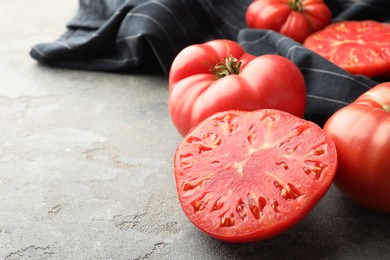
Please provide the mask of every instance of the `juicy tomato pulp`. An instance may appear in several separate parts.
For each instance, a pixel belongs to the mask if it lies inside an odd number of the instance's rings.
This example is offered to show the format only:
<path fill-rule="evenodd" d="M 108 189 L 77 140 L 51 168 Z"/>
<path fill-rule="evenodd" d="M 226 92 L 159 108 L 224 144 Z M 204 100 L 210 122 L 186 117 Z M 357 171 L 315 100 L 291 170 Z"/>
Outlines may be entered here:
<path fill-rule="evenodd" d="M 266 109 L 249 112 L 232 110 L 218 113 L 208 118 L 190 131 L 179 145 L 176 152 L 174 170 L 179 200 L 183 210 L 192 223 L 207 234 L 218 239 L 230 242 L 248 242 L 262 240 L 284 232 L 303 219 L 325 194 L 332 182 L 337 165 L 337 156 L 333 141 L 320 127 L 313 123 L 279 110 Z"/>
<path fill-rule="evenodd" d="M 311 35 L 304 41 L 304 46 L 315 52 L 349 72 L 353 74 L 361 74 L 369 77 L 384 76 L 390 76 L 390 24 L 375 22 L 377 21 L 344 21 L 329 25 L 326 28 Z"/>

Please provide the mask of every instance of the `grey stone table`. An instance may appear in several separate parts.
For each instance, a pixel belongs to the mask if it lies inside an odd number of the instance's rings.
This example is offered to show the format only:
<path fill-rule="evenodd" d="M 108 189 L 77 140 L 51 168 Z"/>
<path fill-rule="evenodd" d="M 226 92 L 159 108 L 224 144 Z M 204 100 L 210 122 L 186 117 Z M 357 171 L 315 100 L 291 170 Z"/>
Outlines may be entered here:
<path fill-rule="evenodd" d="M 213 239 L 198 231 L 185 217 L 178 203 L 173 176 L 173 154 L 181 138 L 172 126 L 167 109 L 168 88 L 166 78 L 161 75 L 114 74 L 55 69 L 41 66 L 29 57 L 28 52 L 35 43 L 55 40 L 65 29 L 66 21 L 74 15 L 78 4 L 76 0 L 0 0 L 0 230 L 0 259 L 327 259 L 390 259 L 390 216 L 367 211 L 353 205 L 333 187 L 305 220 L 284 234 L 262 242 L 241 245 L 224 243 Z"/>

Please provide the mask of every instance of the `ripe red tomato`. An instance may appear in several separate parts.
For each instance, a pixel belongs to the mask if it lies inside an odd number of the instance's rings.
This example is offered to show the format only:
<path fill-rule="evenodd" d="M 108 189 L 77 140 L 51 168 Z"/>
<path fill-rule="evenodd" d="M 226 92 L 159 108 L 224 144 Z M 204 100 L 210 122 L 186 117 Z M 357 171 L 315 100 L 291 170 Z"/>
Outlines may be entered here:
<path fill-rule="evenodd" d="M 373 21 L 344 21 L 329 25 L 326 28 L 311 35 L 304 41 L 304 46 L 322 56 L 352 74 L 361 74 L 368 77 L 385 76 L 390 76 L 390 24 Z"/>
<path fill-rule="evenodd" d="M 338 111 L 330 117 L 324 126 L 324 130 L 332 136 L 335 143 L 338 155 L 339 167 L 334 181 L 336 186 L 350 198 L 354 202 L 366 208 L 377 211 L 390 213 L 390 82 L 379 84 L 362 95 L 354 102 Z"/>
<path fill-rule="evenodd" d="M 235 110 L 220 112 L 206 119 L 189 131 L 175 152 L 174 167 L 175 177 L 179 200 L 184 213 L 195 226 L 212 237 L 229 242 L 249 242 L 266 239 L 284 232 L 302 220 L 325 194 L 332 183 L 337 165 L 336 149 L 332 140 L 318 125 L 283 111 L 270 109 L 252 111 L 239 111 Z"/>
<path fill-rule="evenodd" d="M 283 110 L 300 117 L 304 116 L 306 105 L 306 87 L 304 78 L 298 67 L 291 61 L 281 56 L 275 55 L 265 55 L 256 57 L 245 52 L 238 43 L 228 40 L 214 40 L 203 44 L 191 45 L 180 52 L 176 57 L 171 67 L 169 78 L 170 95 L 169 100 L 169 109 L 172 120 L 178 131 L 184 136 L 191 128 L 209 116 L 217 112 L 234 109 L 241 110 L 253 110 L 263 108 L 271 108 Z"/>
<path fill-rule="evenodd" d="M 259 29 L 271 29 L 289 37 L 301 43 L 312 33 L 322 29 L 331 22 L 332 14 L 330 10 L 322 0 L 257 0 L 250 4 L 246 12 L 246 22 L 248 27 Z"/>

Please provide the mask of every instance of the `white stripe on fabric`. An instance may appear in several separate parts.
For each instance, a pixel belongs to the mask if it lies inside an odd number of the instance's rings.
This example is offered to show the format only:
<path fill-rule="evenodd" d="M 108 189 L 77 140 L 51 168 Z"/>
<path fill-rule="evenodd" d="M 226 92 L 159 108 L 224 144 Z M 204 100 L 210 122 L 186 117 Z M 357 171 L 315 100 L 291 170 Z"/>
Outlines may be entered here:
<path fill-rule="evenodd" d="M 176 53 L 177 52 L 178 52 L 176 45 L 175 46 L 174 42 L 170 36 L 170 35 L 162 25 L 156 20 L 152 17 L 151 16 L 139 13 L 129 13 L 129 14 L 125 16 L 129 17 L 133 16 L 137 17 L 141 17 L 153 22 L 154 23 L 161 29 L 169 40 L 172 46 Z"/>
<path fill-rule="evenodd" d="M 106 22 L 107 23 L 111 20 L 115 19 L 116 16 L 124 14 L 124 11 L 122 10 L 118 10 L 120 11 L 116 11 Z M 102 25 L 104 26 L 100 26 L 102 27 L 98 29 L 97 32 L 96 32 L 93 34 L 91 39 L 97 37 L 102 37 L 106 36 L 104 34 L 102 35 L 99 34 L 99 32 L 103 27 L 104 29 L 106 25 Z"/>
<path fill-rule="evenodd" d="M 248 44 L 253 45 L 251 44 L 256 44 L 262 41 L 266 38 L 268 37 L 271 32 L 269 29 L 262 37 L 255 40 L 249 41 L 242 41 L 239 43 L 244 44 Z"/>
<path fill-rule="evenodd" d="M 286 53 L 285 57 L 286 56 L 288 59 L 290 54 L 290 52 L 296 49 L 301 49 L 306 51 L 308 50 L 304 47 L 299 45 L 295 45 L 295 46 L 290 47 Z M 290 58 L 292 60 L 293 57 Z"/>
<path fill-rule="evenodd" d="M 242 3 L 242 1 L 230 1 L 230 4 L 232 5 L 229 5 L 231 12 L 235 11 L 237 15 L 235 16 L 238 17 L 245 17 L 245 13 L 249 4 Z M 233 8 L 233 5 L 236 5 L 237 8 Z"/>
<path fill-rule="evenodd" d="M 197 23 L 192 14 L 192 11 L 191 11 L 186 3 L 186 2 L 187 1 L 179 0 L 181 4 L 185 6 L 187 13 L 193 24 L 196 25 L 195 27 L 197 30 L 198 34 L 202 40 L 205 40 L 206 39 L 199 29 L 199 25 L 198 27 L 197 24 Z"/>
<path fill-rule="evenodd" d="M 212 17 L 207 11 L 206 13 L 208 14 L 209 18 L 212 22 L 212 24 L 216 30 L 220 35 L 223 38 L 228 38 L 221 29 L 219 25 L 218 27 L 215 22 L 213 15 Z M 202 4 L 209 4 L 209 1 L 206 1 Z M 213 38 L 217 38 L 219 37 L 215 37 Z"/>
<path fill-rule="evenodd" d="M 236 30 L 238 30 L 243 29 L 240 27 L 236 25 L 239 24 L 241 20 L 238 18 L 242 15 L 241 10 L 236 10 L 238 9 L 231 10 L 230 6 L 226 5 L 223 5 L 219 6 L 219 13 L 222 11 L 224 11 L 224 15 L 221 15 L 225 24 L 229 25 L 232 28 Z M 236 11 L 236 13 L 233 13 L 233 11 Z"/>
<path fill-rule="evenodd" d="M 315 72 L 321 73 L 328 74 L 340 77 L 347 79 L 348 79 L 355 82 L 368 89 L 369 89 L 372 87 L 350 76 L 343 74 L 338 73 L 331 71 L 319 69 L 312 68 L 300 67 L 301 70 L 305 70 Z"/>
<path fill-rule="evenodd" d="M 96 61 L 101 61 L 115 63 L 123 63 L 129 61 L 135 60 L 136 61 L 140 59 L 140 57 L 135 56 L 133 57 L 132 57 L 124 59 L 117 59 L 119 60 L 111 59 L 104 59 L 106 58 L 98 59 L 91 59 L 89 60 Z"/>
<path fill-rule="evenodd" d="M 287 38 L 289 37 L 283 36 L 281 38 L 277 40 L 276 45 L 277 48 L 279 48 L 280 43 L 285 40 L 290 38 Z"/>
<path fill-rule="evenodd" d="M 123 10 L 118 10 L 120 11 L 116 11 L 113 15 L 114 16 L 116 16 L 120 14 L 124 13 Z"/>
<path fill-rule="evenodd" d="M 123 59 L 114 60 L 116 59 L 108 59 L 103 58 L 101 59 L 97 58 L 87 59 L 90 61 L 99 61 L 115 63 L 122 63 L 133 60 L 137 61 L 141 58 L 136 56 L 134 57 Z M 33 47 L 33 48 L 39 55 L 43 57 L 47 57 L 47 55 L 40 50 L 37 46 Z"/>
<path fill-rule="evenodd" d="M 142 33 L 138 33 L 138 34 L 131 35 L 120 38 L 116 40 L 116 43 L 118 43 L 122 41 L 130 40 L 141 37 L 142 35 Z"/>
<path fill-rule="evenodd" d="M 247 1 L 250 3 L 246 3 L 245 1 L 245 3 L 242 1 L 235 1 L 236 4 L 241 5 L 239 6 L 246 10 L 250 4 L 251 2 L 252 1 Z"/>
<path fill-rule="evenodd" d="M 224 24 L 228 26 L 234 30 L 239 31 L 241 29 L 243 28 L 238 26 L 237 27 L 238 21 L 238 19 L 235 24 L 230 18 L 226 18 L 228 19 L 224 20 Z"/>
<path fill-rule="evenodd" d="M 182 32 L 183 32 L 187 39 L 187 41 L 189 41 L 189 37 L 186 31 L 177 18 L 173 11 L 168 7 L 160 2 L 153 0 L 149 2 L 152 3 L 153 3 L 158 5 L 164 9 L 168 12 L 170 13 L 173 18 L 174 20 L 175 18 L 176 23 L 180 28 Z"/>
<path fill-rule="evenodd" d="M 316 99 L 320 99 L 321 100 L 330 102 L 334 103 L 338 103 L 344 105 L 349 105 L 350 103 L 334 99 L 324 97 L 320 96 L 313 95 L 311 94 L 307 94 L 307 98 L 308 97 Z"/>
<path fill-rule="evenodd" d="M 280 53 L 279 45 L 282 44 L 280 43 L 287 39 L 289 39 L 289 38 L 285 36 L 281 36 L 283 37 L 279 38 L 275 44 L 276 50 L 274 54 L 279 55 L 280 55 L 281 51 Z"/>
<path fill-rule="evenodd" d="M 71 50 L 72 50 L 72 47 L 68 44 L 65 42 L 57 40 L 57 41 L 54 42 L 57 43 L 65 47 L 66 49 Z"/>
<path fill-rule="evenodd" d="M 41 57 L 47 57 L 47 55 L 43 52 L 36 46 L 35 45 L 32 49 L 36 51 Z"/>

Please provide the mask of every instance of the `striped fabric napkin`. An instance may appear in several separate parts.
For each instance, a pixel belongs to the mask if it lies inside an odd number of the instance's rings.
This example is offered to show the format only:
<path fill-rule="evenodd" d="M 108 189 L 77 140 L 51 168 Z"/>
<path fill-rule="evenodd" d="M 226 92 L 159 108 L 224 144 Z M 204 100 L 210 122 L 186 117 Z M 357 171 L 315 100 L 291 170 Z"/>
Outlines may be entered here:
<path fill-rule="evenodd" d="M 66 31 L 55 42 L 36 44 L 30 51 L 31 57 L 48 66 L 85 70 L 128 73 L 149 72 L 161 72 L 168 76 L 171 63 L 179 51 L 189 45 L 222 38 L 238 41 L 250 54 L 259 55 L 271 53 L 285 56 L 298 65 L 305 77 L 308 90 L 308 102 L 305 118 L 313 121 L 321 125 L 337 110 L 353 101 L 362 93 L 379 82 L 363 76 L 355 76 L 350 74 L 310 51 L 298 43 L 278 33 L 267 30 L 256 30 L 247 28 L 245 21 L 245 12 L 252 0 L 90 0 L 80 0 L 79 8 L 74 18 L 68 22 Z M 390 9 L 388 0 L 325 0 L 333 14 L 333 21 L 370 19 L 382 22 L 390 22 Z"/>

